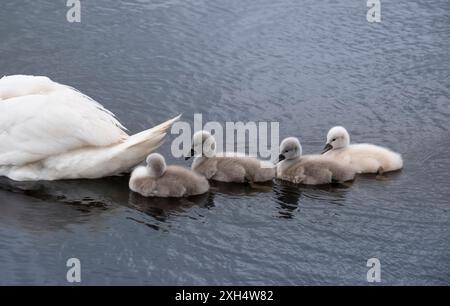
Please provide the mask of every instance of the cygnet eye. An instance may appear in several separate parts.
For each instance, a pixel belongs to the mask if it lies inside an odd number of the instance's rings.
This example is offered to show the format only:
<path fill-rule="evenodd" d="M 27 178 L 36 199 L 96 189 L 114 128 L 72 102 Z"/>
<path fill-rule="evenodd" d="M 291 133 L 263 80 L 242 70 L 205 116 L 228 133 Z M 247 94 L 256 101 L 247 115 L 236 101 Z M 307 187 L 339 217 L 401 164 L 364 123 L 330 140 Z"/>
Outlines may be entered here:
<path fill-rule="evenodd" d="M 333 138 L 332 141 L 334 141 L 338 138 Z"/>

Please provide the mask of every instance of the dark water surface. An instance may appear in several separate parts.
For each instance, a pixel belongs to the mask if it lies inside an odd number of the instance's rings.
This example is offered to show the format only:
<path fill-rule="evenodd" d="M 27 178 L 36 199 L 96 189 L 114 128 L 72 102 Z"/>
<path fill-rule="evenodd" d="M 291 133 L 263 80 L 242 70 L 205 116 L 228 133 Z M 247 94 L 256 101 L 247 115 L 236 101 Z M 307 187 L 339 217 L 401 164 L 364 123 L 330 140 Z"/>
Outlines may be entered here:
<path fill-rule="evenodd" d="M 367 260 L 372 257 L 380 258 L 382 284 L 450 284 L 450 131 L 450 2 L 445 0 L 417 1 L 382 0 L 382 23 L 370 25 L 366 20 L 366 1 L 230 0 L 82 1 L 81 24 L 71 24 L 66 21 L 65 1 L 22 1 L 3 2 L 0 14 L 0 74 L 27 74 L 46 75 L 57 81 L 73 86 L 105 105 L 133 132 L 143 130 L 179 113 L 190 123 L 197 112 L 209 121 L 280 121 L 281 137 L 296 136 L 301 138 L 305 152 L 318 152 L 323 146 L 327 129 L 336 124 L 347 126 L 354 142 L 369 142 L 385 145 L 404 154 L 405 169 L 379 180 L 369 176 L 359 177 L 351 186 L 299 187 L 278 182 L 257 190 L 241 185 L 216 185 L 210 194 L 190 199 L 174 200 L 144 199 L 128 192 L 127 177 L 46 183 L 14 183 L 5 179 L 0 180 L 0 284 L 66 284 L 66 260 L 71 257 L 80 258 L 82 267 L 82 284 L 172 284 L 176 285 L 281 284 L 366 284 Z M 171 163 L 189 165 L 170 156 L 169 141 L 161 149 Z"/>

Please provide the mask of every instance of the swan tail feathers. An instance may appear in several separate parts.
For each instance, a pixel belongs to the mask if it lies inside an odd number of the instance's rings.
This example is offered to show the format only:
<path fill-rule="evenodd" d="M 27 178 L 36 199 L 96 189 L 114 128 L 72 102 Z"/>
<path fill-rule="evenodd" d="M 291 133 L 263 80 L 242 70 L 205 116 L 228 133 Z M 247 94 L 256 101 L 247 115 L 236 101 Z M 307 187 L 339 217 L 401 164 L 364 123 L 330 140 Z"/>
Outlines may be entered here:
<path fill-rule="evenodd" d="M 164 138 L 167 134 L 173 123 L 178 120 L 180 116 L 174 118 L 162 123 L 159 125 L 131 136 L 126 140 L 113 148 L 110 156 L 106 162 L 107 165 L 114 164 L 113 169 L 108 170 L 108 175 L 112 175 L 127 172 L 132 168 L 144 160 L 149 154 L 157 149 L 164 142 Z"/>
<path fill-rule="evenodd" d="M 175 121 L 176 122 L 182 115 L 178 115 L 177 117 L 173 118 L 162 123 L 150 129 L 141 132 L 131 136 L 126 140 L 125 145 L 125 149 L 129 149 L 138 145 L 145 143 L 151 151 L 150 152 L 158 148 L 163 142 L 163 140 L 169 130 Z"/>

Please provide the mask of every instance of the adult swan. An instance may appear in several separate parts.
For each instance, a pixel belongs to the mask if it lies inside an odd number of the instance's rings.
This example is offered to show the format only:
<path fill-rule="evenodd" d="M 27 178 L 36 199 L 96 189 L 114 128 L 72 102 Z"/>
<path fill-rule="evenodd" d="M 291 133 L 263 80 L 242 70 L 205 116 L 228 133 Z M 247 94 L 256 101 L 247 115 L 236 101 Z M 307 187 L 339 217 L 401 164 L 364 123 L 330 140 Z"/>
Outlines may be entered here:
<path fill-rule="evenodd" d="M 52 81 L 44 76 L 13 75 L 0 78 L 0 176 L 5 176 L 13 180 L 22 181 L 50 180 L 86 178 L 97 178 L 119 174 L 128 170 L 145 159 L 148 154 L 160 146 L 169 128 L 179 116 L 150 129 L 131 136 L 127 135 L 124 128 L 111 112 L 95 101 L 72 88 Z"/>

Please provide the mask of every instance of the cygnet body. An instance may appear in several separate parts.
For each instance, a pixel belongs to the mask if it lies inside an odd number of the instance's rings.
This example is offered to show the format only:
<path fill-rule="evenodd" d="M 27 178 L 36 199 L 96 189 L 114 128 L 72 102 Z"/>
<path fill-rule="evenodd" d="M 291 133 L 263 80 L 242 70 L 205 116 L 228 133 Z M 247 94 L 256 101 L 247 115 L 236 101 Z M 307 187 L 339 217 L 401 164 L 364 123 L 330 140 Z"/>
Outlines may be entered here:
<path fill-rule="evenodd" d="M 214 138 L 209 132 L 203 131 L 199 131 L 193 135 L 193 145 L 191 151 L 191 156 L 196 156 L 192 165 L 192 170 L 204 176 L 208 179 L 223 182 L 249 183 L 256 182 L 264 182 L 271 181 L 275 176 L 276 167 L 271 163 L 266 161 L 262 161 L 254 157 L 233 153 L 216 153 L 216 143 Z"/>
<path fill-rule="evenodd" d="M 142 166 L 138 167 L 132 172 L 129 183 L 130 189 L 146 197 L 184 197 L 206 193 L 209 189 L 209 182 L 202 176 L 189 169 L 178 166 L 166 166 L 165 160 L 163 156 L 154 152 L 147 157 L 147 166 Z"/>
<path fill-rule="evenodd" d="M 302 156 L 302 148 L 298 139 L 294 137 L 290 137 L 283 140 L 280 146 L 279 162 L 277 165 L 277 178 L 299 184 L 314 185 L 327 184 L 335 182 L 343 182 L 353 180 L 356 172 L 351 168 L 344 165 L 338 162 L 323 156 L 324 155 L 306 155 Z"/>
<path fill-rule="evenodd" d="M 348 165 L 353 168 L 354 168 L 357 173 L 380 173 L 398 170 L 403 167 L 403 161 L 401 155 L 384 147 L 364 143 L 362 144 L 350 144 L 350 137 L 347 131 L 344 127 L 338 126 L 330 129 L 327 135 L 327 142 L 323 152 L 323 155 L 332 159 Z"/>

